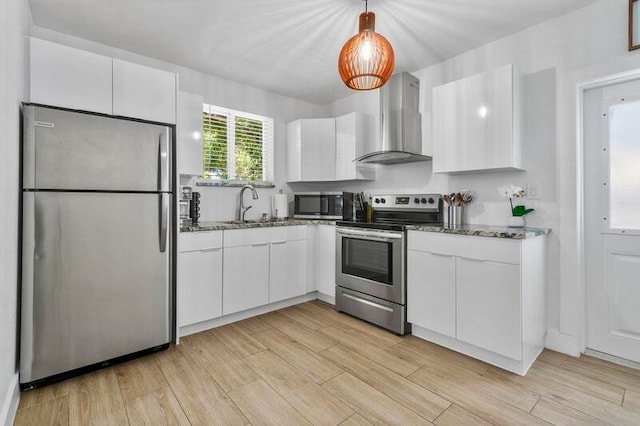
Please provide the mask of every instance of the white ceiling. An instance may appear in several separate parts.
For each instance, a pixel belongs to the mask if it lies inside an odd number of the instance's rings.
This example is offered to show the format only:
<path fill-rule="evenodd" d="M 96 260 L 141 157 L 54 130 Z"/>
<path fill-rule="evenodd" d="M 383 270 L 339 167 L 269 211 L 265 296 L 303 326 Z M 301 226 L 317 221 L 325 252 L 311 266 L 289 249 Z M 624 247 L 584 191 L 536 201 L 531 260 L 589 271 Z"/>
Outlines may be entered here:
<path fill-rule="evenodd" d="M 326 104 L 352 93 L 340 80 L 337 70 L 337 58 L 342 45 L 357 32 L 357 19 L 364 6 L 363 0 L 30 0 L 34 23 L 38 26 L 123 49 L 318 104 Z M 369 0 L 369 10 L 376 13 L 376 30 L 390 41 L 396 53 L 396 71 L 415 71 L 541 22 L 587 5 L 598 0 Z"/>

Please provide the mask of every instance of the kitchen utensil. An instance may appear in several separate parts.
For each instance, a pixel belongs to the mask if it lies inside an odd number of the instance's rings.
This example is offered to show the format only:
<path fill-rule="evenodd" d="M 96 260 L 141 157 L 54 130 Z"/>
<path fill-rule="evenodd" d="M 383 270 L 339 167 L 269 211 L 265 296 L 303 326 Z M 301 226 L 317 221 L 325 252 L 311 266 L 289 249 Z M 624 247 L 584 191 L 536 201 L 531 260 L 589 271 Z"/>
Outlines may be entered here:
<path fill-rule="evenodd" d="M 451 198 L 449 194 L 444 194 L 443 197 L 444 201 L 446 202 L 448 206 L 451 206 L 452 201 Z"/>
<path fill-rule="evenodd" d="M 461 206 L 463 201 L 462 195 L 460 193 L 456 193 L 454 197 L 454 206 Z"/>

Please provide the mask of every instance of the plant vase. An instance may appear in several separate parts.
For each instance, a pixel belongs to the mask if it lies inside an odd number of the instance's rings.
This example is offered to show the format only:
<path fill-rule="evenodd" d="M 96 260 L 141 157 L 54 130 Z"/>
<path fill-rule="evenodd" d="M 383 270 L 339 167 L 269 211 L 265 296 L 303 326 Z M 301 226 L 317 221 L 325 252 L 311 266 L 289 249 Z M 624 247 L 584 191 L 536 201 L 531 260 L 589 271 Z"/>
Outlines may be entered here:
<path fill-rule="evenodd" d="M 524 216 L 510 216 L 508 222 L 508 226 L 511 227 L 524 227 L 525 225 L 525 221 Z"/>

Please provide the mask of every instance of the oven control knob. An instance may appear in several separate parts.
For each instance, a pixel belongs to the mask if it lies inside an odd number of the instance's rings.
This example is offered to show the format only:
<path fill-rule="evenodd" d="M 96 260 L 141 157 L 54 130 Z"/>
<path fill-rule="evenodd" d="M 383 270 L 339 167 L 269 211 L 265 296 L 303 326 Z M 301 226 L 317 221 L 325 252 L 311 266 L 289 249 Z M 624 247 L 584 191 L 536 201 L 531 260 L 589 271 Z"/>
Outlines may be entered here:
<path fill-rule="evenodd" d="M 377 204 L 379 204 L 380 203 L 380 199 L 376 198 L 375 198 L 374 202 Z"/>
<path fill-rule="evenodd" d="M 434 199 L 430 197 L 428 200 L 429 205 L 430 204 L 434 204 L 435 202 L 435 200 Z"/>
<path fill-rule="evenodd" d="M 414 201 L 414 203 L 418 204 L 420 203 L 420 199 L 419 198 L 415 198 Z"/>
<path fill-rule="evenodd" d="M 427 199 L 426 198 L 422 198 L 421 201 L 422 204 L 426 204 L 427 203 Z"/>
<path fill-rule="evenodd" d="M 386 202 L 386 199 L 383 198 L 379 201 L 383 204 L 387 203 Z"/>

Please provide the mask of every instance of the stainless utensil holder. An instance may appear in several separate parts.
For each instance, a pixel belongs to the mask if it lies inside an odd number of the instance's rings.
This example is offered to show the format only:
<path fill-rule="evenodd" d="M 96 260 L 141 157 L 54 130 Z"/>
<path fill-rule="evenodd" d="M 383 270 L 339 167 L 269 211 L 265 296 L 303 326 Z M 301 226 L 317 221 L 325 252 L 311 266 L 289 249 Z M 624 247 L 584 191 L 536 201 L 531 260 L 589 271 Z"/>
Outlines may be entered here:
<path fill-rule="evenodd" d="M 462 226 L 463 210 L 463 206 L 449 206 L 447 210 L 447 217 L 445 223 L 445 227 L 450 228 L 457 228 Z"/>

